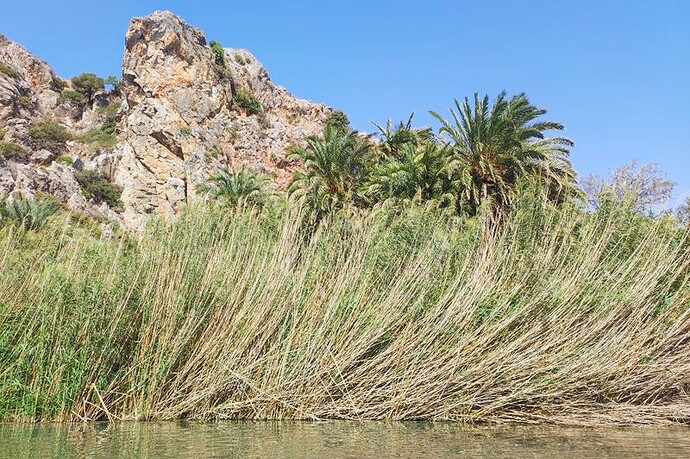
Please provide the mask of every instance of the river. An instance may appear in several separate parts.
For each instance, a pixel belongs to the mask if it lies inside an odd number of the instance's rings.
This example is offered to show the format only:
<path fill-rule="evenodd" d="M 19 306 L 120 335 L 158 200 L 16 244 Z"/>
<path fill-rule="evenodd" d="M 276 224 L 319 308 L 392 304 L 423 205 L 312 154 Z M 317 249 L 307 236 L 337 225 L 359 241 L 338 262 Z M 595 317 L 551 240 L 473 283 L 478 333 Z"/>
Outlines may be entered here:
<path fill-rule="evenodd" d="M 407 422 L 403 423 L 379 422 L 333 422 L 220 422 L 212 423 L 190 422 L 104 423 L 82 424 L 0 425 L 0 457 L 9 459 L 42 458 L 157 458 L 230 458 L 259 457 L 310 458 L 402 458 L 425 457 L 508 458 L 690 458 L 690 428 L 610 428 L 594 429 L 539 427 L 470 427 L 452 423 Z"/>

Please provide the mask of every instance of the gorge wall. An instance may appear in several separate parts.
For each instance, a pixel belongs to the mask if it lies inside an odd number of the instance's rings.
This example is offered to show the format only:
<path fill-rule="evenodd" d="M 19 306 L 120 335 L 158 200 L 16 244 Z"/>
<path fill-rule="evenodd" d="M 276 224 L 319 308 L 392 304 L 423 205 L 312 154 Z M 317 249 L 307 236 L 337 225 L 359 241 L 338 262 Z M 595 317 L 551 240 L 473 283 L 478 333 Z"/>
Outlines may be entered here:
<path fill-rule="evenodd" d="M 85 106 L 60 97 L 69 86 L 48 65 L 5 37 L 0 36 L 0 73 L 0 128 L 6 132 L 3 142 L 21 147 L 27 154 L 0 156 L 0 194 L 44 192 L 54 196 L 70 208 L 116 220 L 127 228 L 140 228 L 151 213 L 173 217 L 183 204 L 197 199 L 197 186 L 212 173 L 225 168 L 232 170 L 244 164 L 273 176 L 280 187 L 287 184 L 296 165 L 285 158 L 285 150 L 290 145 L 302 145 L 305 136 L 319 134 L 332 111 L 328 107 L 295 98 L 283 88 L 272 83 L 266 70 L 249 51 L 224 48 L 224 65 L 219 65 L 202 31 L 187 24 L 170 12 L 158 11 L 148 16 L 133 19 L 126 34 L 120 90 L 99 93 Z M 116 128 L 115 145 L 95 147 L 73 139 L 50 151 L 29 136 L 29 128 L 39 121 L 48 119 L 58 121 L 76 135 L 87 133 L 103 123 L 105 116 L 110 116 Z M 109 180 L 122 187 L 121 205 L 116 209 L 89 201 L 80 188 L 74 176 L 80 168 L 97 170 Z"/>

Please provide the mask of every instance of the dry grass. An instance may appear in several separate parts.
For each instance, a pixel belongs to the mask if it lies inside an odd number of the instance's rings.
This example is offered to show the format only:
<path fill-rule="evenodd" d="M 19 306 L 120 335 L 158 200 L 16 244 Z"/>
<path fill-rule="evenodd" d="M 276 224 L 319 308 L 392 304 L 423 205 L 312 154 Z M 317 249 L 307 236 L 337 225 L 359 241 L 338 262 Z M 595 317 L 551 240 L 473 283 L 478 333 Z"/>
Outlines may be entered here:
<path fill-rule="evenodd" d="M 644 218 L 615 207 L 592 215 L 574 210 L 555 211 L 539 202 L 527 200 L 501 227 L 481 220 L 452 225 L 421 213 L 392 219 L 381 216 L 335 219 L 305 243 L 296 209 L 278 218 L 243 212 L 224 217 L 212 210 L 194 209 L 173 226 L 153 225 L 142 237 L 112 242 L 100 240 L 58 220 L 38 234 L 0 229 L 0 420 L 174 419 L 179 418 L 249 419 L 400 419 L 573 424 L 582 425 L 689 422 L 690 413 L 690 259 L 686 237 L 668 222 Z"/>

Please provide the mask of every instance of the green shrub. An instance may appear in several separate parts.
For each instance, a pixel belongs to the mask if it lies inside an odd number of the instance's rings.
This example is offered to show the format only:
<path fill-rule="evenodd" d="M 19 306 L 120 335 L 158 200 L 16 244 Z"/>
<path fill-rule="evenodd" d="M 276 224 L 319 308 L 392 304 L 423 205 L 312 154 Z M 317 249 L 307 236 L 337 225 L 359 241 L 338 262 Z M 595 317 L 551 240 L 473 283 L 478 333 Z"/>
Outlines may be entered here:
<path fill-rule="evenodd" d="M 0 128 L 0 140 L 4 139 L 4 138 L 6 134 L 6 133 L 5 129 Z"/>
<path fill-rule="evenodd" d="M 180 134 L 185 137 L 189 136 L 192 134 L 192 130 L 191 127 L 187 126 L 184 126 L 180 128 Z"/>
<path fill-rule="evenodd" d="M 116 105 L 110 104 L 105 106 L 96 108 L 96 113 L 106 122 L 114 123 L 118 112 L 119 107 Z"/>
<path fill-rule="evenodd" d="M 24 148 L 18 145 L 11 142 L 0 142 L 0 155 L 6 159 L 11 160 L 15 160 L 24 161 L 28 158 L 28 154 Z"/>
<path fill-rule="evenodd" d="M 10 77 L 11 78 L 15 78 L 19 76 L 19 72 L 15 69 L 7 64 L 2 62 L 0 62 L 0 72 Z"/>
<path fill-rule="evenodd" d="M 216 64 L 224 68 L 225 68 L 224 51 L 220 43 L 215 41 L 210 41 L 210 48 L 214 55 L 214 60 Z"/>
<path fill-rule="evenodd" d="M 97 171 L 91 170 L 84 170 L 77 173 L 75 177 L 80 186 L 82 192 L 87 199 L 92 199 L 96 204 L 105 203 L 112 208 L 117 208 L 121 206 L 120 197 L 122 192 L 122 188 L 114 183 L 108 182 L 104 176 Z"/>
<path fill-rule="evenodd" d="M 30 126 L 28 131 L 30 136 L 35 142 L 37 146 L 51 150 L 64 148 L 66 142 L 73 138 L 72 134 L 61 124 L 55 121 L 50 120 L 46 120 L 34 124 Z"/>
<path fill-rule="evenodd" d="M 68 166 L 72 166 L 74 162 L 73 158 L 69 156 L 65 155 L 63 155 L 58 157 L 55 161 L 60 164 L 63 164 Z"/>
<path fill-rule="evenodd" d="M 59 102 L 71 102 L 77 104 L 83 104 L 87 97 L 83 94 L 81 92 L 69 89 L 65 89 L 67 90 L 63 90 L 59 98 Z"/>
<path fill-rule="evenodd" d="M 237 62 L 241 65 L 245 65 L 245 63 L 246 63 L 244 58 L 241 54 L 237 53 L 234 55 L 236 62 Z"/>
<path fill-rule="evenodd" d="M 209 151 L 209 155 L 214 158 L 218 158 L 219 154 L 218 150 L 215 148 L 211 148 Z"/>
<path fill-rule="evenodd" d="M 18 103 L 23 107 L 29 109 L 33 108 L 33 102 L 31 97 L 26 95 L 22 95 L 17 98 Z"/>
<path fill-rule="evenodd" d="M 254 115 L 263 113 L 263 108 L 260 102 L 244 88 L 238 88 L 233 97 L 233 102 L 239 107 L 244 110 L 248 113 Z"/>
<path fill-rule="evenodd" d="M 114 146 L 118 142 L 115 133 L 115 124 L 112 122 L 104 122 L 100 127 L 94 128 L 79 136 L 79 141 L 86 144 L 95 144 L 96 146 L 105 148 Z"/>

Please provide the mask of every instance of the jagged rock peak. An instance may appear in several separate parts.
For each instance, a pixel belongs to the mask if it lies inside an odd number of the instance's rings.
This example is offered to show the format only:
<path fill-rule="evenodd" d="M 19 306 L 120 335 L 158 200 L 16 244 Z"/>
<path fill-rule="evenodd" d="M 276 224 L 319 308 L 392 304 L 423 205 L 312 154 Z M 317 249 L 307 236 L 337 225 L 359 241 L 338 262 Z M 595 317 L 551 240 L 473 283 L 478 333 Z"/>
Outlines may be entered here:
<path fill-rule="evenodd" d="M 196 186 L 212 173 L 222 168 L 232 169 L 244 164 L 274 175 L 279 185 L 285 185 L 296 166 L 285 159 L 284 151 L 288 145 L 302 144 L 304 136 L 319 133 L 332 110 L 324 106 L 297 99 L 271 82 L 268 73 L 253 55 L 246 50 L 224 49 L 225 66 L 218 65 L 203 33 L 168 11 L 157 11 L 148 16 L 132 19 L 126 37 L 122 71 L 124 101 L 120 140 L 115 153 L 115 179 L 123 188 L 123 218 L 128 227 L 140 227 L 150 213 L 160 213 L 172 217 L 182 204 L 196 198 Z"/>

